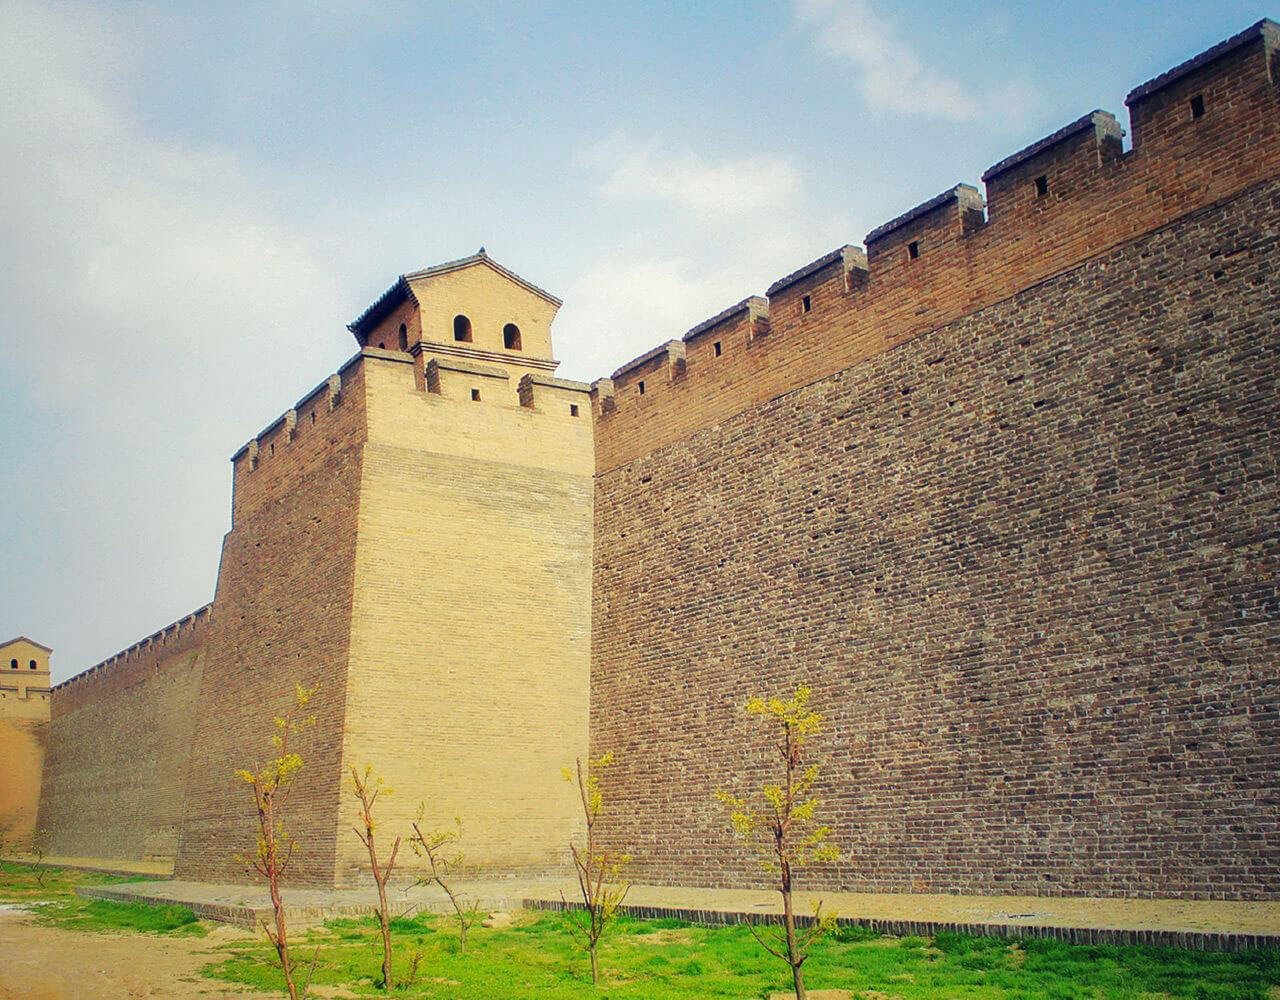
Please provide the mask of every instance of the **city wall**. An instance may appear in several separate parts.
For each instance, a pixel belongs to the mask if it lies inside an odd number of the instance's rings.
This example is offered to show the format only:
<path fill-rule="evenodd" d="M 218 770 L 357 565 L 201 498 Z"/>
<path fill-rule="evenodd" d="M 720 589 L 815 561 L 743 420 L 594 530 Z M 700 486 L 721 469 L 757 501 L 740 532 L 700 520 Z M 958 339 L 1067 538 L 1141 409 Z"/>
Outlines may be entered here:
<path fill-rule="evenodd" d="M 124 860 L 172 860 L 183 807 L 191 734 L 195 724 L 196 696 L 203 672 L 205 645 L 212 615 L 208 605 L 53 689 L 52 712 L 48 727 L 48 747 L 40 799 L 39 828 L 48 832 L 47 847 L 49 854 Z"/>
<path fill-rule="evenodd" d="M 573 805 L 555 774 L 587 745 L 620 754 L 609 788 L 614 838 L 634 855 L 637 880 L 717 884 L 758 878 L 727 838 L 714 787 L 759 779 L 740 707 L 748 694 L 808 681 L 829 721 L 824 793 L 845 858 L 815 873 L 815 885 L 887 890 L 1278 897 L 1277 759 L 1275 459 L 1280 127 L 1276 28 L 1262 24 L 1129 95 L 1131 151 L 1114 116 L 1096 111 L 991 168 L 982 195 L 962 184 L 789 276 L 587 387 L 453 356 L 367 348 L 233 456 L 234 495 L 213 608 L 189 634 L 144 643 L 56 689 L 40 824 L 54 830 L 56 852 L 111 858 L 178 854 L 178 877 L 240 881 L 257 836 L 248 792 L 231 774 L 270 755 L 271 716 L 287 709 L 295 682 L 319 688 L 289 822 L 300 848 L 292 877 L 318 885 L 349 880 L 360 863 L 346 770 L 370 762 L 389 777 L 388 819 L 401 826 L 423 801 L 433 826 L 464 815 L 470 861 L 490 870 L 546 871 L 561 863 Z"/>
<path fill-rule="evenodd" d="M 368 437 L 363 454 L 343 769 L 374 765 L 394 792 L 378 804 L 385 829 L 406 832 L 421 803 L 427 827 L 451 827 L 456 816 L 464 818 L 466 862 L 475 871 L 547 873 L 566 866 L 568 838 L 579 821 L 575 791 L 561 780 L 561 769 L 588 752 L 593 458 L 588 386 L 581 384 L 419 354 L 366 361 Z M 354 834 L 356 799 L 345 792 L 338 831 L 340 879 L 366 881 L 368 858 Z M 404 847 L 405 873 L 418 862 Z"/>
<path fill-rule="evenodd" d="M 847 246 L 632 364 L 597 386 L 597 474 L 592 694 L 592 752 L 614 749 L 621 760 L 610 782 L 611 836 L 636 856 L 636 880 L 710 885 L 761 881 L 757 867 L 732 844 L 714 790 L 763 782 L 743 704 L 748 696 L 809 683 L 827 720 L 823 798 L 844 858 L 811 874 L 807 884 L 857 890 L 1278 898 L 1280 882 L 1277 572 L 1277 329 L 1280 133 L 1274 29 L 1257 30 L 1163 85 L 1130 95 L 1135 149 L 1123 154 L 1115 120 L 1097 113 L 988 171 L 988 216 L 975 189 L 961 187 L 871 233 L 864 254 Z"/>

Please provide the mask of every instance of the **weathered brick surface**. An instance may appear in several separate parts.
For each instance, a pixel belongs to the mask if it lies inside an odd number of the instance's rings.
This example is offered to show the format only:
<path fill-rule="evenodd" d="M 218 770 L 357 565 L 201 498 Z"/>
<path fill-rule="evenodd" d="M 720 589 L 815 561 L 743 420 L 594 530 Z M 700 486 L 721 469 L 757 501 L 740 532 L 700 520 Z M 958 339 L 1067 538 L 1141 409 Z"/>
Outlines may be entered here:
<path fill-rule="evenodd" d="M 439 394 L 416 389 L 412 365 L 381 360 L 366 362 L 369 438 L 364 449 L 344 757 L 347 767 L 374 765 L 395 793 L 378 804 L 385 831 L 404 834 L 422 802 L 428 826 L 446 827 L 463 817 L 467 864 L 477 871 L 549 872 L 562 865 L 577 814 L 576 799 L 559 772 L 588 750 L 588 717 L 593 453 L 585 392 L 535 385 L 533 408 L 521 406 L 511 379 L 485 386 L 483 400 L 471 402 L 467 373 L 444 371 Z M 352 832 L 355 799 L 344 789 L 338 833 L 339 877 L 367 882 L 367 854 Z M 401 857 L 406 873 L 416 862 L 406 846 Z M 569 416 L 572 401 L 581 402 L 580 417 Z"/>
<path fill-rule="evenodd" d="M 188 618 L 54 689 L 38 825 L 50 833 L 48 848 L 51 854 L 129 860 L 173 858 L 183 806 L 188 760 L 208 627 L 208 609 Z"/>
<path fill-rule="evenodd" d="M 1276 898 L 1280 891 L 1280 715 L 1277 508 L 1280 184 L 1268 182 L 990 307 L 597 476 L 592 702 L 592 750 L 616 749 L 621 759 L 611 787 L 612 835 L 636 854 L 639 880 L 733 885 L 760 878 L 732 845 L 712 790 L 721 783 L 759 780 L 740 708 L 748 694 L 808 682 L 829 722 L 825 798 L 846 858 L 814 874 L 814 884 L 848 889 Z"/>
<path fill-rule="evenodd" d="M 251 793 L 233 771 L 269 757 L 273 716 L 289 709 L 296 684 L 320 687 L 310 707 L 318 723 L 297 746 L 306 764 L 288 802 L 288 829 L 299 845 L 292 876 L 297 883 L 333 883 L 354 564 L 363 443 L 366 435 L 362 366 L 358 360 L 342 369 L 341 395 L 332 406 L 327 388 L 298 410 L 303 416 L 292 439 L 277 428 L 274 451 L 259 444 L 256 469 L 245 452 L 235 458 L 234 526 L 224 541 L 207 654 L 192 739 L 186 803 L 175 871 L 176 877 L 217 881 L 244 879 L 245 868 L 233 858 L 253 851 L 257 838 Z M 318 413 L 314 424 L 309 415 L 313 402 Z"/>

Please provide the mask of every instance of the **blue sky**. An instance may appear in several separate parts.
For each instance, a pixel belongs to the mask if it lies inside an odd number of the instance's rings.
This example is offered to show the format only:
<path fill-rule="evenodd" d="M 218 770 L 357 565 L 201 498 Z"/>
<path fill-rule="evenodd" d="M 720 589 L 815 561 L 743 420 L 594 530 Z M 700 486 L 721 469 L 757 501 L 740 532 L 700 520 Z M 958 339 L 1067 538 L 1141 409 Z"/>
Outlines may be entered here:
<path fill-rule="evenodd" d="M 841 243 L 859 243 L 868 230 L 1097 106 L 1120 114 L 1129 88 L 1272 12 L 1251 3 L 894 3 L 863 0 L 683 4 L 545 3 L 0 3 L 0 332 L 0 441 L 9 480 L 0 533 L 0 639 L 22 632 L 53 647 L 55 681 L 73 674 L 212 599 L 221 537 L 229 525 L 230 454 L 354 352 L 345 325 L 401 272 L 487 248 L 495 258 L 566 300 L 553 331 L 562 376 L 591 380 Z"/>

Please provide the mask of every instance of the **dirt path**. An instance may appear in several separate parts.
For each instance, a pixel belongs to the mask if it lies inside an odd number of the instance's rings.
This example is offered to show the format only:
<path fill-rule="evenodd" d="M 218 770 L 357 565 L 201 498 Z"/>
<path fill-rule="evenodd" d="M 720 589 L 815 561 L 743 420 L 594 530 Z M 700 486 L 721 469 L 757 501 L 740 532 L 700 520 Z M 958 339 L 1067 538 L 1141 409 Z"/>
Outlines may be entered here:
<path fill-rule="evenodd" d="M 247 992 L 201 977 L 199 969 L 210 961 L 217 945 L 248 936 L 248 931 L 219 924 L 204 938 L 170 938 L 134 933 L 89 933 L 39 925 L 24 911 L 0 907 L 0 1000 L 76 1000 L 128 998 L 239 998 L 266 998 L 267 994 Z"/>

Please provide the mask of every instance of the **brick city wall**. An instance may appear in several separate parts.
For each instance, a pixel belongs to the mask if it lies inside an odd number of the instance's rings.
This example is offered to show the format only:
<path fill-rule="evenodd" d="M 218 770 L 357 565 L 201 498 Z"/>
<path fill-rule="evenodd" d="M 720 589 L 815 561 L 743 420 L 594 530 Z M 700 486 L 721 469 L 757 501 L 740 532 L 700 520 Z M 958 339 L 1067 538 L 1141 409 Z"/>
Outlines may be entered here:
<path fill-rule="evenodd" d="M 317 725 L 296 744 L 305 766 L 289 798 L 287 829 L 300 846 L 292 871 L 295 882 L 333 882 L 356 531 L 361 475 L 361 456 L 366 430 L 362 358 L 357 357 L 234 456 L 233 527 L 224 540 L 206 662 L 192 739 L 187 798 L 175 871 L 176 877 L 220 881 L 245 881 L 245 868 L 234 856 L 252 852 L 258 840 L 251 791 L 233 772 L 271 758 L 272 717 L 290 709 L 296 684 L 320 687 L 308 710 L 316 715 Z"/>
<path fill-rule="evenodd" d="M 755 299 L 756 322 L 744 323 L 742 310 L 730 310 L 721 322 L 702 323 L 673 344 L 679 352 L 637 359 L 597 385 L 595 396 L 597 465 L 604 473 L 658 448 L 1004 298 L 1107 250 L 1275 174 L 1280 158 L 1280 76 L 1276 29 L 1255 27 L 1228 43 L 1218 58 L 1206 59 L 1152 92 L 1136 91 L 1128 99 L 1134 148 L 1122 153 L 1119 122 L 1106 112 L 1095 112 L 988 170 L 986 216 L 977 190 L 963 185 L 868 235 L 866 252 L 847 246 L 773 285 L 767 302 Z M 1189 101 L 1199 96 L 1205 113 L 1193 118 Z M 1045 193 L 1040 195 L 1036 179 L 1045 178 Z"/>
<path fill-rule="evenodd" d="M 123 860 L 173 858 L 184 799 L 188 756 L 211 613 L 207 606 L 53 689 L 38 827 L 49 832 L 48 850 L 50 854 Z"/>
<path fill-rule="evenodd" d="M 344 759 L 347 767 L 373 765 L 395 792 L 378 803 L 387 836 L 405 834 L 421 803 L 428 826 L 446 827 L 463 817 L 467 863 L 473 871 L 543 873 L 562 868 L 579 807 L 560 770 L 587 752 L 590 651 L 593 455 L 587 386 L 551 379 L 525 383 L 523 406 L 516 373 L 491 367 L 437 370 L 432 391 L 416 386 L 414 358 L 368 360 L 365 370 L 369 433 L 363 457 Z M 366 884 L 368 858 L 353 832 L 355 805 L 347 780 L 338 827 L 339 874 Z M 400 853 L 406 875 L 417 861 L 407 848 Z"/>
<path fill-rule="evenodd" d="M 762 781 L 741 707 L 748 695 L 809 683 L 827 721 L 823 799 L 844 859 L 812 873 L 810 885 L 854 890 L 1280 898 L 1280 716 L 1277 505 L 1280 182 L 1266 182 L 1003 301 L 597 477 L 592 702 L 592 752 L 614 749 L 621 760 L 609 783 L 611 836 L 636 856 L 636 880 L 709 885 L 760 881 L 731 841 L 713 789 Z"/>

